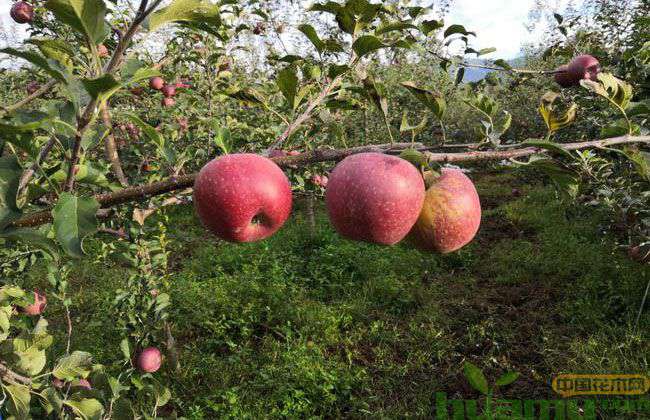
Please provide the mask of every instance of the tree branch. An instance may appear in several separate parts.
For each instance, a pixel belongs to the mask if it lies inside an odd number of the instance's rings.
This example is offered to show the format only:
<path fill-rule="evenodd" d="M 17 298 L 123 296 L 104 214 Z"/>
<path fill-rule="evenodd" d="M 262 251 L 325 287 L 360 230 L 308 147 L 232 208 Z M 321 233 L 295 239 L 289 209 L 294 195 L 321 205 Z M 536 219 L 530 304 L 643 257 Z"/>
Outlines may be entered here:
<path fill-rule="evenodd" d="M 521 74 L 534 74 L 547 75 L 564 72 L 564 70 L 533 70 L 527 69 L 505 68 L 496 66 L 474 63 L 470 63 L 463 61 L 454 64 L 458 66 L 470 68 L 476 68 Z M 448 62 L 454 62 L 449 58 L 444 56 L 434 51 L 426 50 L 431 54 L 437 58 L 443 61 Z"/>
<path fill-rule="evenodd" d="M 345 149 L 323 149 L 311 151 L 295 156 L 276 157 L 271 159 L 282 168 L 293 168 L 321 162 L 337 162 L 353 154 L 368 152 L 395 154 L 412 147 L 412 143 L 396 143 L 392 145 L 388 144 L 361 146 Z M 192 187 L 197 173 L 171 178 L 149 184 L 130 187 L 113 192 L 94 195 L 101 207 L 107 207 L 138 200 L 170 192 Z M 468 162 L 494 160 L 501 160 L 522 157 L 545 151 L 536 147 L 528 147 L 519 149 L 496 151 L 472 151 L 460 153 L 435 153 L 428 151 L 436 148 L 416 143 L 415 148 L 425 153 L 431 162 Z M 650 136 L 623 136 L 607 139 L 561 144 L 556 145 L 566 150 L 574 150 L 603 147 L 624 144 L 639 143 L 650 144 Z M 52 221 L 51 209 L 31 213 L 13 222 L 10 226 L 17 227 L 27 227 L 41 225 Z"/>
<path fill-rule="evenodd" d="M 17 196 L 20 196 L 22 192 L 29 182 L 35 172 L 39 167 L 42 161 L 44 161 L 47 156 L 51 150 L 56 141 L 56 138 L 53 134 L 48 141 L 43 147 L 40 152 L 33 164 L 26 170 L 24 172 L 20 179 L 19 184 L 17 191 Z"/>
<path fill-rule="evenodd" d="M 6 113 L 10 113 L 24 106 L 48 92 L 52 89 L 52 87 L 59 81 L 52 79 L 36 91 L 23 99 L 7 107 L 0 106 L 0 110 L 4 111 Z"/>
<path fill-rule="evenodd" d="M 14 372 L 10 369 L 4 363 L 0 362 L 0 378 L 4 381 L 23 384 L 26 385 L 31 385 L 32 381 L 29 377 L 22 376 Z"/>
<path fill-rule="evenodd" d="M 104 125 L 108 131 L 108 134 L 104 140 L 105 152 L 106 159 L 110 162 L 113 173 L 119 182 L 124 187 L 129 185 L 128 180 L 123 171 L 119 155 L 117 150 L 110 114 L 108 108 L 108 104 L 104 103 L 101 107 L 101 113 Z"/>

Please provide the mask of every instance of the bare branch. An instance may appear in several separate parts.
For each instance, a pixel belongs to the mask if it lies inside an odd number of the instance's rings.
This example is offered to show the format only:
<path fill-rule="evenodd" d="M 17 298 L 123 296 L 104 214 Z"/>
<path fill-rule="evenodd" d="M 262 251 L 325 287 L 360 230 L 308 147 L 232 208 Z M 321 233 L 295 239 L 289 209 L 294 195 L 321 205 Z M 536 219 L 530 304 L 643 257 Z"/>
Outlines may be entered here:
<path fill-rule="evenodd" d="M 295 156 L 276 157 L 271 159 L 279 166 L 285 168 L 289 167 L 293 168 L 321 162 L 337 162 L 350 155 L 367 152 L 395 154 L 412 147 L 412 143 L 396 143 L 391 146 L 390 144 L 362 146 L 339 150 L 331 149 L 323 149 L 311 151 Z M 102 207 L 108 207 L 120 204 L 139 200 L 187 188 L 192 187 L 197 173 L 172 178 L 144 185 L 134 186 L 113 192 L 94 195 L 96 199 Z M 438 153 L 428 152 L 434 148 L 416 143 L 415 148 L 426 153 L 431 162 L 464 162 L 511 159 L 543 152 L 543 148 L 531 147 L 511 150 L 493 151 L 473 151 L 461 153 Z M 574 150 L 603 147 L 624 144 L 641 143 L 650 144 L 650 136 L 623 136 L 608 139 L 562 144 L 556 144 L 566 150 Z M 12 227 L 27 227 L 41 225 L 52 221 L 51 209 L 31 213 L 12 223 Z M 103 217 L 107 217 L 105 209 L 101 209 Z"/>
<path fill-rule="evenodd" d="M 123 171 L 114 136 L 110 114 L 108 108 L 108 104 L 104 103 L 101 107 L 101 113 L 104 125 L 108 131 L 108 134 L 104 140 L 105 152 L 106 159 L 110 162 L 113 173 L 123 187 L 128 186 L 128 180 Z"/>
<path fill-rule="evenodd" d="M 17 192 L 17 196 L 20 196 L 22 192 L 27 185 L 31 179 L 33 175 L 40 165 L 46 158 L 56 141 L 56 136 L 51 136 L 47 143 L 43 147 L 40 152 L 33 164 L 26 170 L 24 172 L 20 179 L 18 188 Z"/>
<path fill-rule="evenodd" d="M 36 91 L 23 99 L 7 107 L 0 106 L 0 110 L 6 113 L 10 113 L 24 106 L 48 92 L 51 91 L 52 87 L 57 84 L 57 80 L 52 79 Z"/>

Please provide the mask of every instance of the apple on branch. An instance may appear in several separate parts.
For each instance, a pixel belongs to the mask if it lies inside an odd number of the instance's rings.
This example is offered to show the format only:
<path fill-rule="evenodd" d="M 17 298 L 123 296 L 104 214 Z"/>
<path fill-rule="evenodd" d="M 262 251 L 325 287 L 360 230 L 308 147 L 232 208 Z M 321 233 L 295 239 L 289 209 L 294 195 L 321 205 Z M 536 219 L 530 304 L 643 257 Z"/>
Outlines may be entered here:
<path fill-rule="evenodd" d="M 221 239 L 232 242 L 253 242 L 269 237 L 281 227 L 290 215 L 292 203 L 292 196 L 290 183 L 283 171 L 270 159 L 254 154 L 229 154 L 215 159 L 205 165 L 197 175 L 194 186 L 194 203 L 199 218 L 205 227 Z"/>
<path fill-rule="evenodd" d="M 428 187 L 420 215 L 417 221 L 409 234 L 409 238 L 418 248 L 427 251 L 435 251 L 441 253 L 448 253 L 459 249 L 469 243 L 474 237 L 479 229 L 481 218 L 481 207 L 479 197 L 475 187 L 471 180 L 460 169 L 443 168 L 439 176 L 431 172 L 425 172 L 425 181 Z"/>
<path fill-rule="evenodd" d="M 424 198 L 424 182 L 418 170 L 409 162 L 398 157 L 377 153 L 360 153 L 346 158 L 335 167 L 328 180 L 326 192 L 326 204 L 330 220 L 339 234 L 349 239 L 387 245 L 396 244 L 407 235 L 420 213 Z"/>

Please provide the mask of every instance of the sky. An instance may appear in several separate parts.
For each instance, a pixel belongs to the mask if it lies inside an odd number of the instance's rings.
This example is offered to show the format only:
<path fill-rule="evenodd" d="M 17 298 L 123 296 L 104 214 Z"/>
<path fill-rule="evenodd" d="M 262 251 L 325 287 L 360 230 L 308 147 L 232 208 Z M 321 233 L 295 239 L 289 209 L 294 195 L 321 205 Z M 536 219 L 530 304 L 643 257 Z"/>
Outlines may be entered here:
<path fill-rule="evenodd" d="M 502 58 L 509 59 L 517 56 L 522 45 L 535 40 L 537 34 L 528 32 L 524 25 L 527 21 L 529 11 L 533 4 L 533 0 L 455 0 L 450 13 L 446 19 L 446 23 L 461 23 L 469 30 L 477 32 L 478 37 L 472 41 L 475 49 L 491 47 L 496 47 L 498 51 L 485 58 Z M 4 31 L 10 31 L 10 35 L 20 36 L 25 32 L 19 25 L 11 25 L 9 14 L 11 0 L 0 0 L 0 22 Z M 563 2 L 556 0 L 551 0 L 552 3 Z"/>

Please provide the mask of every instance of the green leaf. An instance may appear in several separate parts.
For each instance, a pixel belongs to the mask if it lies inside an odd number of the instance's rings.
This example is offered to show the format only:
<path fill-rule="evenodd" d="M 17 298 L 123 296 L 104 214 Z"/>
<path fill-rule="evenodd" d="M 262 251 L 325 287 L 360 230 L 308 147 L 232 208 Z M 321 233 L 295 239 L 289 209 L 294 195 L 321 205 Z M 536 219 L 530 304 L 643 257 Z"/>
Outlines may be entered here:
<path fill-rule="evenodd" d="M 72 57 L 74 56 L 74 52 L 69 44 L 59 39 L 36 38 L 32 38 L 24 42 L 37 46 L 42 54 L 48 59 L 54 60 L 71 72 L 73 65 Z"/>
<path fill-rule="evenodd" d="M 598 74 L 598 82 L 584 79 L 580 81 L 581 86 L 607 99 L 620 108 L 623 109 L 627 108 L 633 95 L 632 86 L 626 82 L 615 77 L 611 74 L 602 72 Z"/>
<path fill-rule="evenodd" d="M 214 29 L 221 25 L 220 9 L 218 5 L 206 0 L 174 0 L 170 5 L 155 12 L 150 16 L 148 26 L 149 30 L 152 31 L 165 24 L 175 22 L 204 24 Z"/>
<path fill-rule="evenodd" d="M 298 30 L 304 34 L 310 41 L 320 54 L 325 50 L 325 42 L 320 39 L 316 31 L 312 25 L 304 24 L 298 26 Z"/>
<path fill-rule="evenodd" d="M 446 100 L 438 93 L 416 86 L 414 82 L 410 81 L 401 82 L 401 85 L 408 89 L 415 97 L 419 101 L 432 111 L 438 120 L 443 119 L 446 111 Z"/>
<path fill-rule="evenodd" d="M 30 418 L 30 403 L 31 397 L 29 388 L 27 386 L 15 384 L 9 385 L 5 385 L 2 382 L 2 387 L 7 395 L 6 406 L 8 413 L 15 417 L 17 420 L 28 419 Z"/>
<path fill-rule="evenodd" d="M 287 67 L 278 73 L 276 82 L 280 90 L 286 99 L 289 106 L 294 110 L 296 106 L 295 99 L 298 86 L 298 78 L 295 69 L 292 67 Z"/>
<path fill-rule="evenodd" d="M 97 227 L 96 213 L 100 206 L 96 199 L 92 197 L 78 197 L 68 192 L 64 192 L 59 197 L 59 199 L 52 211 L 53 221 L 56 237 L 59 242 L 70 256 L 77 257 L 82 257 L 83 253 L 82 242 L 85 237 L 95 232 Z"/>
<path fill-rule="evenodd" d="M 73 353 L 60 359 L 58 363 L 51 373 L 57 378 L 66 381 L 70 381 L 87 376 L 90 372 L 92 364 L 92 357 L 90 353 L 79 351 L 74 351 Z"/>
<path fill-rule="evenodd" d="M 124 338 L 120 343 L 120 349 L 125 358 L 126 359 L 130 359 L 131 356 L 130 351 L 130 347 L 128 338 Z"/>
<path fill-rule="evenodd" d="M 463 25 L 455 24 L 453 24 L 448 27 L 445 31 L 443 37 L 446 38 L 452 35 L 457 34 L 461 34 L 465 36 L 473 35 L 473 36 L 477 35 L 473 32 L 467 31 Z"/>
<path fill-rule="evenodd" d="M 125 398 L 120 398 L 113 404 L 113 420 L 131 420 L 135 418 L 135 416 L 131 401 Z"/>
<path fill-rule="evenodd" d="M 455 79 L 455 83 L 454 83 L 456 86 L 461 83 L 464 77 L 465 72 L 465 68 L 463 67 L 459 67 L 457 71 Z"/>
<path fill-rule="evenodd" d="M 497 379 L 495 383 L 498 386 L 503 386 L 508 385 L 512 383 L 519 377 L 519 373 L 518 372 L 510 371 L 512 372 L 507 372 Z"/>
<path fill-rule="evenodd" d="M 489 392 L 487 380 L 481 370 L 476 366 L 470 362 L 465 361 L 463 368 L 464 375 L 469 382 L 472 387 L 486 396 Z"/>
<path fill-rule="evenodd" d="M 445 26 L 443 21 L 435 20 L 426 20 L 420 23 L 420 31 L 425 35 L 427 35 L 432 32 Z"/>
<path fill-rule="evenodd" d="M 15 155 L 8 155 L 10 156 L 0 157 L 0 231 L 20 216 L 22 212 L 18 207 L 16 201 L 19 182 L 22 172 L 22 170 Z"/>
<path fill-rule="evenodd" d="M 106 6 L 103 0 L 48 0 L 45 5 L 45 8 L 51 11 L 58 20 L 68 25 L 78 32 L 85 36 L 87 40 L 95 45 L 100 44 L 105 38 L 107 34 L 107 29 L 105 24 Z"/>
<path fill-rule="evenodd" d="M 0 52 L 24 59 L 47 73 L 51 77 L 61 82 L 66 82 L 64 74 L 60 71 L 51 65 L 47 59 L 35 51 L 22 51 L 11 48 L 0 49 Z"/>
<path fill-rule="evenodd" d="M 63 406 L 63 402 L 60 395 L 58 391 L 52 387 L 47 387 L 42 393 L 45 399 L 45 407 L 46 411 L 50 414 L 53 412 L 60 412 Z"/>
<path fill-rule="evenodd" d="M 628 117 L 643 115 L 650 115 L 650 100 L 639 102 L 630 102 L 627 107 L 626 110 Z"/>
<path fill-rule="evenodd" d="M 348 65 L 341 65 L 333 64 L 329 66 L 328 72 L 328 76 L 333 79 L 346 72 L 350 69 Z"/>
<path fill-rule="evenodd" d="M 45 351 L 33 346 L 21 351 L 15 351 L 14 354 L 18 359 L 16 362 L 16 368 L 29 376 L 34 376 L 40 373 L 46 365 L 46 356 Z"/>
<path fill-rule="evenodd" d="M 494 64 L 506 70 L 511 70 L 512 68 L 509 63 L 502 59 L 498 59 L 494 61 Z"/>
<path fill-rule="evenodd" d="M 38 230 L 27 228 L 18 228 L 14 229 L 9 229 L 0 233 L 0 238 L 4 238 L 9 240 L 22 242 L 32 248 L 40 249 L 48 254 L 56 260 L 59 260 L 59 249 L 56 243 Z"/>
<path fill-rule="evenodd" d="M 559 94 L 549 91 L 543 95 L 540 102 L 539 111 L 545 122 L 550 133 L 552 133 L 571 124 L 575 120 L 577 111 L 577 105 L 573 102 L 565 112 L 558 114 L 557 110 L 554 104 L 557 98 L 559 98 Z"/>
<path fill-rule="evenodd" d="M 90 398 L 80 398 L 75 396 L 69 400 L 64 401 L 64 404 L 72 408 L 77 415 L 81 416 L 82 419 L 87 420 L 101 420 L 104 409 L 102 405 L 98 400 Z"/>
<path fill-rule="evenodd" d="M 356 54 L 360 57 L 362 57 L 379 49 L 388 47 L 389 45 L 384 44 L 380 39 L 374 36 L 370 35 L 365 35 L 360 37 L 353 43 L 352 47 Z"/>
<path fill-rule="evenodd" d="M 388 22 L 381 24 L 375 31 L 375 35 L 379 35 L 395 31 L 403 32 L 406 29 L 418 29 L 418 27 L 409 21 L 397 21 L 395 22 Z"/>
<path fill-rule="evenodd" d="M 94 79 L 82 79 L 81 82 L 91 98 L 98 100 L 105 100 L 113 94 L 118 91 L 121 85 L 115 78 L 115 77 L 109 74 L 104 74 L 104 75 Z"/>
<path fill-rule="evenodd" d="M 370 99 L 375 106 L 381 111 L 385 118 L 388 116 L 388 102 L 382 93 L 383 88 L 382 85 L 376 82 L 373 77 L 369 76 L 363 79 L 364 91 L 366 97 Z"/>

